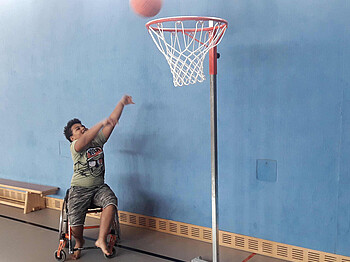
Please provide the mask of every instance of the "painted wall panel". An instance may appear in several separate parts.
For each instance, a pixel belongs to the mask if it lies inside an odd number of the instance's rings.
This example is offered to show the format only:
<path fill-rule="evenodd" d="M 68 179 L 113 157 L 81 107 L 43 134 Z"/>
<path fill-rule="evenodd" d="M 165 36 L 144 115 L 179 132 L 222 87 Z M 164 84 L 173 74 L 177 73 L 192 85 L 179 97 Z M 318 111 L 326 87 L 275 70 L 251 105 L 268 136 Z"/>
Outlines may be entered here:
<path fill-rule="evenodd" d="M 60 186 L 60 198 L 69 186 L 72 170 L 67 141 L 62 134 L 64 126 L 69 119 L 78 117 L 89 127 L 109 114 L 123 94 L 130 93 L 137 105 L 127 107 L 118 126 L 106 146 L 106 179 L 119 197 L 120 209 L 127 211 L 209 227 L 211 223 L 210 162 L 209 82 L 178 88 L 173 88 L 169 67 L 153 43 L 144 26 L 147 20 L 132 14 L 127 1 L 105 0 L 96 2 L 91 0 L 67 1 L 5 1 L 0 2 L 0 134 L 3 151 L 0 168 L 0 177 L 30 182 Z M 221 17 L 229 20 L 229 28 L 218 49 L 221 54 L 218 64 L 219 195 L 220 229 L 232 232 L 308 248 L 349 256 L 349 135 L 349 80 L 350 7 L 348 1 L 275 1 L 224 1 L 182 0 L 178 1 L 166 1 L 158 17 L 182 15 L 204 15 Z M 257 180 L 257 159 L 267 159 L 275 161 L 277 167 L 276 180 L 272 182 Z M 205 69 L 207 74 L 209 64 L 206 60 Z"/>

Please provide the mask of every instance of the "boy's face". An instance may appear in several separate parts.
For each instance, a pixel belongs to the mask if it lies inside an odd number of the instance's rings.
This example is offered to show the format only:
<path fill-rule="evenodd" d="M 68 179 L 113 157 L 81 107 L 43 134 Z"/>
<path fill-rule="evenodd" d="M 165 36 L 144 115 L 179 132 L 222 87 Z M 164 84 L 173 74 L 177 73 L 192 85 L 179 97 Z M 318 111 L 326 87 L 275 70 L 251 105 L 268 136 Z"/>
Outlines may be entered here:
<path fill-rule="evenodd" d="M 75 124 L 71 127 L 72 135 L 70 138 L 72 142 L 73 141 L 79 139 L 84 133 L 84 132 L 88 130 L 84 125 L 77 123 Z"/>

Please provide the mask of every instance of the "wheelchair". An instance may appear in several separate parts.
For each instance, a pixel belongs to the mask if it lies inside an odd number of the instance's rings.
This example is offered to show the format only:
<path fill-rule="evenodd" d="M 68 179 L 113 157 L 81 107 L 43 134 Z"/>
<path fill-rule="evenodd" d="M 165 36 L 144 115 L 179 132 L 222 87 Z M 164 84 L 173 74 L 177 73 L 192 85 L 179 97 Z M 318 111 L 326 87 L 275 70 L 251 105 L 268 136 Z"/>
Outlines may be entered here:
<path fill-rule="evenodd" d="M 68 209 L 67 205 L 68 199 L 68 189 L 62 206 L 60 214 L 59 229 L 59 244 L 58 249 L 54 252 L 54 256 L 57 261 L 66 261 L 66 253 L 64 249 L 68 249 L 68 254 L 73 254 L 75 251 L 80 250 L 99 249 L 95 246 L 89 247 L 74 248 L 72 230 L 69 224 L 68 215 Z M 112 223 L 111 229 L 107 237 L 107 243 L 109 251 L 111 255 L 104 254 L 105 258 L 109 259 L 115 257 L 117 254 L 116 248 L 115 248 L 120 240 L 120 230 L 119 223 L 118 210 L 117 210 L 114 221 Z M 103 211 L 103 208 L 95 206 L 90 206 L 87 213 L 99 213 Z M 95 225 L 87 226 L 84 225 L 84 229 L 92 229 L 99 228 L 99 225 Z"/>

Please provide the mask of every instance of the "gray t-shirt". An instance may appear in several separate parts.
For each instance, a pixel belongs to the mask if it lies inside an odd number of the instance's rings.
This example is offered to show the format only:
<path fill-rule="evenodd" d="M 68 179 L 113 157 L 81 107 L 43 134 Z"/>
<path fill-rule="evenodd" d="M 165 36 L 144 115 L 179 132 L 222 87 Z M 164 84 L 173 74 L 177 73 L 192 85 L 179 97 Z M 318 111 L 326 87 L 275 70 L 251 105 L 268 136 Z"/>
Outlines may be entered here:
<path fill-rule="evenodd" d="M 106 141 L 106 139 L 101 129 L 98 134 L 81 152 L 77 152 L 74 148 L 74 146 L 77 140 L 72 142 L 70 148 L 74 166 L 73 168 L 74 170 L 73 176 L 71 182 L 71 186 L 90 187 L 103 185 L 104 181 L 105 168 L 104 161 L 104 157 L 103 146 Z"/>

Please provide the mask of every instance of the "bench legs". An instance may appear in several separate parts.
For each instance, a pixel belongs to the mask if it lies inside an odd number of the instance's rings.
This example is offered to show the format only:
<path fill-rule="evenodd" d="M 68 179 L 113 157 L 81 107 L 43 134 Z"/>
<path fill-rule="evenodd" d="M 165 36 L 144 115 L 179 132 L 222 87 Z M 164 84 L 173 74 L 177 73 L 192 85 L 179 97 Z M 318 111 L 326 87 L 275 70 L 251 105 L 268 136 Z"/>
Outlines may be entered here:
<path fill-rule="evenodd" d="M 25 201 L 24 214 L 34 211 L 39 210 L 45 208 L 45 199 L 42 195 L 34 193 L 26 192 Z"/>

